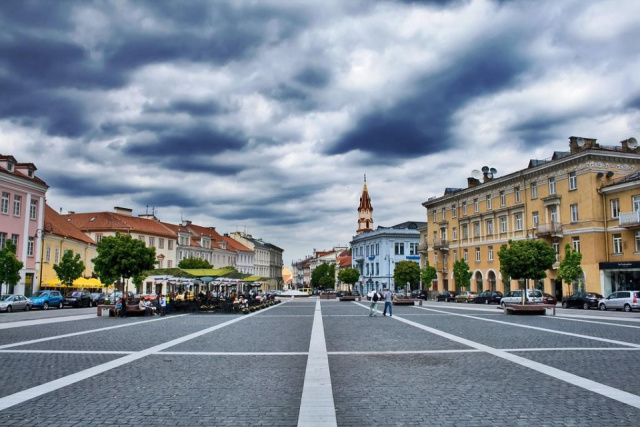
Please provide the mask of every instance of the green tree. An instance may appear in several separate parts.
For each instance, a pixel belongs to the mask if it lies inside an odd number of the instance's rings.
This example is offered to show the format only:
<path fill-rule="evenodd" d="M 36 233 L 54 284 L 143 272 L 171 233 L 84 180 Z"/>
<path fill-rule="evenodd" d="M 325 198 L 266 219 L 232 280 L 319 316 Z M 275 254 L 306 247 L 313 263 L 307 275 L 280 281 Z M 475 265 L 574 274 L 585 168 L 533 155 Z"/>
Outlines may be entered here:
<path fill-rule="evenodd" d="M 404 289 L 404 296 L 407 297 L 407 283 L 411 286 L 419 284 L 420 278 L 420 268 L 418 264 L 412 261 L 400 261 L 396 263 L 394 270 L 394 280 L 397 288 Z"/>
<path fill-rule="evenodd" d="M 335 284 L 335 265 L 331 264 L 322 263 L 313 270 L 311 277 L 311 286 L 315 288 L 323 288 L 325 289 L 334 288 Z"/>
<path fill-rule="evenodd" d="M 339 270 L 338 275 L 338 279 L 342 282 L 349 284 L 349 291 L 352 292 L 352 288 L 355 283 L 359 280 L 360 274 L 359 270 L 355 268 L 347 268 Z"/>
<path fill-rule="evenodd" d="M 573 250 L 569 244 L 566 244 L 565 249 L 565 258 L 560 262 L 558 270 L 558 277 L 565 283 L 570 286 L 574 282 L 582 275 L 583 271 L 581 265 L 582 255 L 580 252 Z"/>
<path fill-rule="evenodd" d="M 0 285 L 4 284 L 8 285 L 7 293 L 13 293 L 14 286 L 19 282 L 20 278 L 19 271 L 23 268 L 23 263 L 16 258 L 16 248 L 12 241 L 7 240 L 4 247 L 0 251 Z"/>
<path fill-rule="evenodd" d="M 185 258 L 179 262 L 178 267 L 182 269 L 210 269 L 214 267 L 207 261 L 203 259 L 190 257 L 191 258 Z"/>
<path fill-rule="evenodd" d="M 73 255 L 73 251 L 67 250 L 63 255 L 61 261 L 53 266 L 53 268 L 59 280 L 66 285 L 71 286 L 76 279 L 82 276 L 85 269 L 85 266 L 81 258 L 80 254 Z"/>
<path fill-rule="evenodd" d="M 423 287 L 428 290 L 432 286 L 433 282 L 437 277 L 437 272 L 435 267 L 430 266 L 429 261 L 426 261 L 425 268 L 421 270 L 421 275 Z"/>
<path fill-rule="evenodd" d="M 97 257 L 92 260 L 93 261 L 95 270 L 103 283 L 112 283 L 118 279 L 121 280 L 123 293 L 126 280 L 132 277 L 136 278 L 141 275 L 144 271 L 153 269 L 156 263 L 156 255 L 154 247 L 146 247 L 142 240 L 134 239 L 129 234 L 123 235 L 118 233 L 114 236 L 103 237 L 97 245 Z"/>
<path fill-rule="evenodd" d="M 542 240 L 520 240 L 518 241 L 509 241 L 509 246 L 503 244 L 498 254 L 500 261 L 500 269 L 503 275 L 517 280 L 524 279 L 538 280 L 546 277 L 546 270 L 551 269 L 556 259 L 556 255 L 554 249 Z M 523 304 L 525 301 L 527 292 L 523 292 Z"/>
<path fill-rule="evenodd" d="M 453 265 L 453 274 L 455 282 L 456 289 L 459 290 L 463 287 L 468 287 L 472 274 L 467 263 L 464 259 L 460 259 L 455 261 Z"/>

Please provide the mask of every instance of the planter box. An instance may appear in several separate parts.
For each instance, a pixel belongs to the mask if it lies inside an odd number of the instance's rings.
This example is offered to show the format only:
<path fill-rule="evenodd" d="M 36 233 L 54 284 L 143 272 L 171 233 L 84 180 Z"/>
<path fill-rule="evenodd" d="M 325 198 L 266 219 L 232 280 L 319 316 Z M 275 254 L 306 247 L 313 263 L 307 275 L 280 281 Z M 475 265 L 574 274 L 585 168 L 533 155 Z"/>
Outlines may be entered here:
<path fill-rule="evenodd" d="M 319 297 L 321 299 L 336 299 L 336 294 L 320 294 Z"/>
<path fill-rule="evenodd" d="M 354 296 L 344 296 L 339 298 L 340 301 L 360 301 L 360 297 Z"/>
<path fill-rule="evenodd" d="M 414 304 L 414 300 L 412 299 L 398 299 L 395 301 L 393 301 L 393 305 L 399 305 L 397 306 L 404 305 L 409 305 L 413 306 Z"/>

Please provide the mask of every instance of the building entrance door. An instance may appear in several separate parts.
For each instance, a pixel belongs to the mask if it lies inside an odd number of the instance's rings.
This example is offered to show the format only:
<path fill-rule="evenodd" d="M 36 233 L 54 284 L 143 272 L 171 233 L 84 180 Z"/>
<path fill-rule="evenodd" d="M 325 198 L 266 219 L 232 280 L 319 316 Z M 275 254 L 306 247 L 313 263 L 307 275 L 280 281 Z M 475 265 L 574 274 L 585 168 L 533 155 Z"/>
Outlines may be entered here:
<path fill-rule="evenodd" d="M 33 295 L 33 291 L 34 273 L 26 273 L 25 278 L 25 285 L 24 294 L 27 298 Z"/>
<path fill-rule="evenodd" d="M 562 280 L 555 280 L 555 290 L 554 294 L 558 301 L 559 302 L 561 302 L 563 298 L 563 293 Z"/>

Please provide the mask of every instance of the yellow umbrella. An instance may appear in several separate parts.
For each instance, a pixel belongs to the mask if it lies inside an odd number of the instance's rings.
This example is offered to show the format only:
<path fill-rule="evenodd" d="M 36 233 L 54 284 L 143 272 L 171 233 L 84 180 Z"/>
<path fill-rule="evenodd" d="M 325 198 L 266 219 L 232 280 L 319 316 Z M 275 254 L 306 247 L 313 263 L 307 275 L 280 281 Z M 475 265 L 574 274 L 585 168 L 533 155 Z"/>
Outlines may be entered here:
<path fill-rule="evenodd" d="M 73 286 L 76 287 L 87 287 L 89 284 L 88 280 L 82 277 L 79 277 L 73 281 Z"/>
<path fill-rule="evenodd" d="M 92 288 L 102 288 L 103 286 L 99 279 L 95 278 L 91 278 L 87 279 L 87 287 Z"/>
<path fill-rule="evenodd" d="M 50 280 L 41 282 L 41 285 L 47 287 L 61 287 L 62 285 L 60 280 L 58 279 L 52 279 Z"/>

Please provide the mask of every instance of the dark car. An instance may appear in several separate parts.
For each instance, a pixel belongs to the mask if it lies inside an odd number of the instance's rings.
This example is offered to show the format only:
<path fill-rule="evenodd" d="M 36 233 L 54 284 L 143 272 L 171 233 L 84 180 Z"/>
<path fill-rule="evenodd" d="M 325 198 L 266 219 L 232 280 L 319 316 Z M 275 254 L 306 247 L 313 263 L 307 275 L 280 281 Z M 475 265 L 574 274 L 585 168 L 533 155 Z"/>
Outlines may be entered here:
<path fill-rule="evenodd" d="M 584 309 L 588 309 L 592 307 L 598 307 L 599 301 L 603 299 L 602 295 L 595 293 L 582 292 L 578 292 L 566 298 L 562 302 L 562 307 L 565 308 L 576 307 L 580 307 Z"/>
<path fill-rule="evenodd" d="M 64 296 L 63 305 L 67 306 L 78 307 L 91 307 L 91 295 L 87 290 L 80 291 L 73 291 Z"/>
<path fill-rule="evenodd" d="M 428 299 L 428 295 L 426 290 L 413 290 L 411 293 L 411 298 L 416 299 L 421 299 L 426 300 Z"/>
<path fill-rule="evenodd" d="M 92 293 L 90 294 L 91 298 L 91 305 L 95 307 L 97 307 L 97 305 L 100 305 L 105 303 L 106 295 L 103 293 Z"/>
<path fill-rule="evenodd" d="M 543 303 L 545 304 L 556 305 L 558 301 L 556 297 L 552 295 L 547 293 L 543 293 Z"/>
<path fill-rule="evenodd" d="M 473 301 L 477 304 L 483 303 L 486 304 L 500 304 L 501 299 L 503 298 L 503 293 L 496 291 L 485 291 L 478 295 Z"/>
<path fill-rule="evenodd" d="M 453 302 L 455 299 L 456 294 L 454 292 L 444 291 L 436 297 L 436 300 L 439 301 Z"/>

